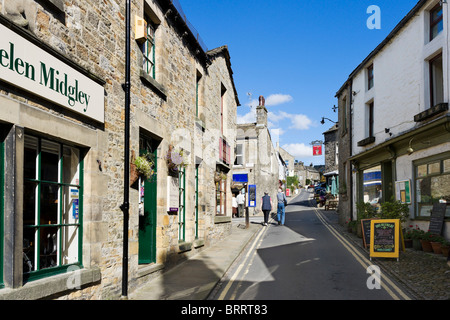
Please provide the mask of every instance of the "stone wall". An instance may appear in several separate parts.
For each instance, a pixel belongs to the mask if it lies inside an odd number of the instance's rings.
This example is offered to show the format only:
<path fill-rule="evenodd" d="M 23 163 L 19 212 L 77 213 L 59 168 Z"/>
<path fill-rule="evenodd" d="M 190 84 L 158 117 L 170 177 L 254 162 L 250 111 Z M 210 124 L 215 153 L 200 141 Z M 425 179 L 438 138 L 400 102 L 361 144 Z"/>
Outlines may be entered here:
<path fill-rule="evenodd" d="M 139 154 L 139 133 L 143 131 L 158 140 L 157 179 L 156 263 L 149 265 L 138 265 L 139 238 L 138 190 L 130 188 L 129 255 L 129 286 L 131 290 L 161 272 L 161 268 L 167 269 L 228 235 L 231 230 L 231 170 L 227 174 L 227 211 L 225 219 L 216 220 L 214 175 L 219 161 L 219 137 L 224 137 L 230 145 L 230 158 L 234 160 L 234 145 L 236 134 L 236 109 L 239 104 L 234 85 L 228 48 L 224 47 L 210 52 L 203 52 L 188 29 L 182 25 L 175 9 L 168 1 L 154 1 L 140 0 L 132 2 L 131 81 L 131 153 Z M 63 299 L 112 299 L 120 297 L 122 284 L 123 214 L 119 207 L 123 203 L 124 143 L 124 92 L 123 88 L 125 67 L 125 2 L 115 1 L 71 0 L 63 2 L 62 10 L 58 7 L 59 1 L 38 1 L 24 0 L 25 6 L 13 0 L 5 0 L 7 12 L 2 7 L 2 14 L 11 21 L 16 19 L 39 40 L 104 82 L 105 96 L 105 119 L 103 125 L 76 116 L 23 92 L 12 90 L 7 86 L 0 86 L 1 99 L 6 99 L 11 106 L 13 100 L 24 104 L 23 110 L 36 109 L 43 115 L 51 114 L 45 128 L 37 122 L 28 127 L 58 139 L 65 139 L 75 144 L 81 143 L 86 152 L 84 179 L 83 242 L 82 259 L 84 268 L 99 268 L 102 279 L 72 292 L 56 292 L 51 296 Z M 178 231 L 179 215 L 168 215 L 167 210 L 167 181 L 168 169 L 165 157 L 171 145 L 181 147 L 186 151 L 189 164 L 186 169 L 186 235 L 184 243 L 180 245 Z M 156 79 L 143 79 L 141 71 L 142 54 L 139 43 L 134 40 L 134 16 L 143 17 L 145 11 L 158 21 L 155 37 L 156 45 Z M 195 240 L 194 199 L 195 164 L 199 164 L 199 240 Z M 199 97 L 203 129 L 196 124 L 196 76 L 202 74 Z M 20 117 L 9 117 L 3 114 L 0 120 L 13 123 L 15 119 L 26 119 L 18 124 L 27 128 L 27 113 L 20 113 Z M 224 130 L 222 135 L 219 115 L 222 101 L 222 86 L 226 89 L 223 99 L 224 107 Z M 54 130 L 52 124 L 59 125 L 70 122 L 66 132 Z"/>

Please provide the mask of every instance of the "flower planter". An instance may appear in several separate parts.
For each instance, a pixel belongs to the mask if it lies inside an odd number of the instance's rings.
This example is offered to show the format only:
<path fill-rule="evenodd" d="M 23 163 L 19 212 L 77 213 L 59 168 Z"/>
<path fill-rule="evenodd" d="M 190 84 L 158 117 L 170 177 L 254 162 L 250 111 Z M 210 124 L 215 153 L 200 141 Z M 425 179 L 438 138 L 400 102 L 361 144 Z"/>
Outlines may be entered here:
<path fill-rule="evenodd" d="M 427 240 L 421 240 L 422 248 L 423 251 L 426 252 L 433 252 L 432 245 L 431 247 L 431 242 Z"/>
<path fill-rule="evenodd" d="M 441 248 L 442 244 L 441 242 L 430 242 L 432 247 L 433 252 L 436 254 L 441 254 L 442 252 Z"/>
<path fill-rule="evenodd" d="M 137 166 L 133 163 L 131 163 L 130 166 L 130 185 L 132 185 L 138 180 L 139 176 L 139 174 L 137 170 Z"/>
<path fill-rule="evenodd" d="M 419 251 L 423 250 L 422 249 L 422 245 L 420 239 L 413 239 L 413 249 Z"/>
<path fill-rule="evenodd" d="M 411 239 L 404 239 L 405 248 L 412 248 L 413 246 L 413 240 Z"/>
<path fill-rule="evenodd" d="M 450 247 L 448 246 L 441 246 L 442 255 L 445 257 L 448 257 L 449 255 L 449 251 Z"/>

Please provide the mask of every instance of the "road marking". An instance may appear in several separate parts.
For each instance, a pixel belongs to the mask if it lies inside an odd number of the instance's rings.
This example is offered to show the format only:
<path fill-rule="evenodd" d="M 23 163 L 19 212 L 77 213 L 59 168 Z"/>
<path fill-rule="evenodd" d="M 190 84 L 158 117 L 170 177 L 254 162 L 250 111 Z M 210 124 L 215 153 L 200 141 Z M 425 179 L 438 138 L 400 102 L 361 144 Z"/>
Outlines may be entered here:
<path fill-rule="evenodd" d="M 338 239 L 341 243 L 355 258 L 366 270 L 372 263 L 356 248 L 327 222 L 326 221 L 318 210 L 318 209 L 313 207 L 314 211 L 316 215 L 319 219 L 330 232 L 334 236 Z M 385 275 L 384 275 L 383 279 L 401 296 L 406 300 L 410 300 L 410 298 L 399 288 Z M 392 298 L 396 300 L 401 300 L 387 285 L 382 287 L 390 294 Z"/>
<path fill-rule="evenodd" d="M 249 265 L 245 262 L 249 259 L 250 254 L 253 252 L 252 259 L 252 261 L 256 251 L 257 250 L 253 251 L 256 245 L 257 243 L 259 247 L 260 242 L 259 240 L 263 234 L 267 231 L 268 228 L 262 228 L 259 232 L 251 247 L 248 251 L 243 262 L 241 263 L 231 278 L 228 282 L 226 286 L 223 290 L 218 299 L 219 300 L 223 300 L 233 284 L 239 274 L 244 266 Z M 232 300 L 234 300 L 236 293 L 236 289 L 231 299 Z"/>

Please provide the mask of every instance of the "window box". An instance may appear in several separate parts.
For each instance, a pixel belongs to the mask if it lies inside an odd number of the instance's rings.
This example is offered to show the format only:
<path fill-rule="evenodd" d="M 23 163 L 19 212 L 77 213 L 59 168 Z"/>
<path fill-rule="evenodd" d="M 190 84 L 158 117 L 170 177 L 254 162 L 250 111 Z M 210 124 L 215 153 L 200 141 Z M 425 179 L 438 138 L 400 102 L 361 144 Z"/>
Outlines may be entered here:
<path fill-rule="evenodd" d="M 448 103 L 441 103 L 420 113 L 414 116 L 414 121 L 416 122 L 420 122 L 430 118 L 442 112 L 448 111 L 449 110 L 448 105 Z"/>
<path fill-rule="evenodd" d="M 371 136 L 371 137 L 366 138 L 358 142 L 357 145 L 360 147 L 368 145 L 375 142 L 375 137 Z"/>

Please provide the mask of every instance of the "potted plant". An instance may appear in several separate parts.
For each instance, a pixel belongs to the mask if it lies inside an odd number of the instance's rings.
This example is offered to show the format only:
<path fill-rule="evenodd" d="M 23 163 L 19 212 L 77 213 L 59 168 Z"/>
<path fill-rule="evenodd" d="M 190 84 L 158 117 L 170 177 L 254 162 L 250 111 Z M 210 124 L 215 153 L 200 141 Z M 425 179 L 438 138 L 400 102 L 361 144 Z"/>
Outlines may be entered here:
<path fill-rule="evenodd" d="M 412 226 L 408 226 L 410 227 L 404 234 L 404 238 L 405 248 L 412 248 L 413 246 L 413 235 L 414 229 L 410 229 L 412 228 Z"/>
<path fill-rule="evenodd" d="M 441 248 L 442 254 L 444 257 L 448 257 L 449 256 L 450 242 L 446 240 L 445 239 L 442 243 Z"/>
<path fill-rule="evenodd" d="M 403 203 L 399 201 L 396 201 L 392 202 L 385 202 L 381 203 L 381 207 L 380 218 L 383 219 L 400 219 L 401 222 L 405 222 L 409 216 L 409 209 L 408 205 Z"/>
<path fill-rule="evenodd" d="M 442 243 L 444 240 L 445 239 L 441 236 L 437 235 L 433 235 L 430 241 L 430 243 L 432 247 L 432 249 L 435 254 L 442 254 L 442 249 L 441 251 Z"/>
<path fill-rule="evenodd" d="M 421 239 L 424 233 L 423 229 L 422 231 L 417 225 L 416 228 L 410 230 L 410 236 L 412 240 L 412 245 L 413 249 L 418 250 L 422 250 L 422 248 Z"/>
<path fill-rule="evenodd" d="M 429 232 L 425 232 L 421 237 L 422 250 L 425 252 L 433 252 L 433 250 L 431 244 L 431 240 L 432 240 L 434 235 L 433 234 Z"/>

